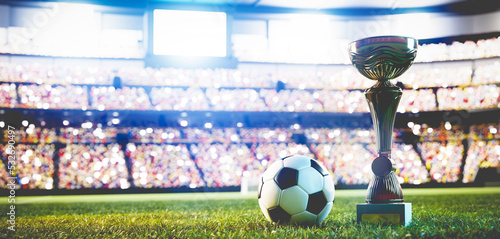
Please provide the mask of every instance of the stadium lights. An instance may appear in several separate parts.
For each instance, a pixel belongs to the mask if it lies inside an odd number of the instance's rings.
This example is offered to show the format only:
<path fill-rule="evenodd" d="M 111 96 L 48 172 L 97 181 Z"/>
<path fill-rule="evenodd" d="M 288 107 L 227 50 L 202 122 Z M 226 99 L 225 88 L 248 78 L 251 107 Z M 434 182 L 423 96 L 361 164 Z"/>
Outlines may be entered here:
<path fill-rule="evenodd" d="M 120 188 L 122 189 L 126 189 L 130 187 L 130 185 L 127 180 L 127 179 L 122 178 L 121 180 L 120 178 Z"/>
<path fill-rule="evenodd" d="M 232 135 L 231 136 L 231 141 L 235 142 L 238 141 L 239 138 L 238 135 L 234 134 Z"/>
<path fill-rule="evenodd" d="M 445 129 L 447 130 L 451 130 L 452 127 L 450 122 L 446 122 L 445 125 Z"/>
<path fill-rule="evenodd" d="M 129 144 L 128 146 L 127 144 L 127 148 L 130 152 L 134 152 L 136 150 L 136 146 L 133 144 Z"/>
<path fill-rule="evenodd" d="M 395 21 L 396 26 L 394 28 L 397 33 L 401 35 L 411 36 L 417 38 L 428 38 L 429 30 L 432 23 L 431 19 L 431 15 L 428 13 L 409 13 L 407 14 L 403 14 L 395 15 Z"/>
<path fill-rule="evenodd" d="M 85 122 L 87 123 L 82 123 L 81 126 L 83 128 L 87 128 L 88 129 L 92 128 L 93 125 L 92 122 Z"/>
<path fill-rule="evenodd" d="M 188 121 L 186 120 L 182 120 L 179 122 L 182 127 L 187 127 L 188 125 Z"/>
<path fill-rule="evenodd" d="M 49 190 L 53 189 L 53 184 L 51 183 L 47 183 L 46 182 L 45 189 Z"/>
<path fill-rule="evenodd" d="M 26 131 L 27 134 L 32 134 L 34 132 L 34 128 L 35 128 L 33 124 L 31 124 L 30 127 L 27 128 Z M 34 127 L 31 127 L 32 126 Z"/>
<path fill-rule="evenodd" d="M 4 121 L 0 121 L 0 127 L 3 128 L 5 127 L 5 122 Z"/>
<path fill-rule="evenodd" d="M 414 129 L 419 130 L 420 130 L 421 126 L 419 124 L 415 124 Z"/>
<path fill-rule="evenodd" d="M 413 128 L 412 126 L 412 130 L 413 134 L 418 135 L 420 134 L 421 125 L 417 124 L 414 124 Z"/>
<path fill-rule="evenodd" d="M 285 142 L 286 141 L 286 137 L 288 137 L 284 134 L 279 134 L 278 139 L 280 142 Z"/>
<path fill-rule="evenodd" d="M 153 13 L 154 18 L 153 35 L 153 51 L 155 55 L 171 55 L 189 57 L 182 59 L 189 60 L 195 60 L 192 56 L 201 56 L 226 57 L 226 13 L 222 12 L 189 11 L 173 10 L 166 10 L 156 9 Z"/>
<path fill-rule="evenodd" d="M 413 128 L 414 124 L 413 122 L 408 122 L 407 125 L 409 128 Z"/>
<path fill-rule="evenodd" d="M 49 17 L 44 27 L 46 29 L 47 34 L 39 34 L 36 39 L 37 42 L 42 45 L 58 45 L 58 52 L 64 52 L 65 55 L 86 55 L 98 46 L 98 38 L 99 29 L 97 26 L 94 15 L 95 13 L 93 5 L 84 4 L 64 3 L 58 3 L 59 7 L 57 13 Z M 86 43 L 75 48 L 75 43 L 85 42 Z"/>

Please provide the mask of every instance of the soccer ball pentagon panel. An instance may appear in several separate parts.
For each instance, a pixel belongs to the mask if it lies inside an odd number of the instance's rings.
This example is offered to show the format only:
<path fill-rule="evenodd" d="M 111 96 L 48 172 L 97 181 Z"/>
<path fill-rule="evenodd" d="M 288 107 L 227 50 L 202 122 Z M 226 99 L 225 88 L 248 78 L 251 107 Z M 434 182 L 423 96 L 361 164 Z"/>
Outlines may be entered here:
<path fill-rule="evenodd" d="M 286 223 L 307 224 L 311 225 L 321 223 L 331 211 L 334 200 L 335 192 L 334 184 L 332 178 L 324 166 L 319 162 L 308 157 L 297 155 L 292 155 L 276 161 L 267 168 L 260 180 L 258 191 L 258 201 L 261 209 L 264 215 L 269 221 L 279 223 Z"/>

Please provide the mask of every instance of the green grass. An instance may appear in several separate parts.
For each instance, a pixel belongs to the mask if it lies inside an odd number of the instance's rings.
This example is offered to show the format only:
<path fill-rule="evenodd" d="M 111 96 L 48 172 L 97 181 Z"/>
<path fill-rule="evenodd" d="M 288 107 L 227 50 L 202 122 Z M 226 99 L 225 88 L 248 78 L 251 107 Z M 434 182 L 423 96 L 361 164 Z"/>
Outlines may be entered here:
<path fill-rule="evenodd" d="M 321 225 L 309 227 L 292 225 L 278 225 L 266 221 L 259 208 L 255 194 L 242 195 L 238 193 L 207 193 L 163 194 L 106 195 L 21 197 L 16 199 L 16 231 L 12 232 L 7 229 L 6 215 L 9 205 L 6 198 L 0 199 L 0 238 L 192 238 L 363 238 L 500 238 L 500 188 L 456 188 L 452 189 L 404 189 L 405 201 L 413 204 L 413 221 L 408 227 L 356 224 L 356 204 L 363 203 L 366 190 L 337 190 L 334 206 L 330 214 Z"/>

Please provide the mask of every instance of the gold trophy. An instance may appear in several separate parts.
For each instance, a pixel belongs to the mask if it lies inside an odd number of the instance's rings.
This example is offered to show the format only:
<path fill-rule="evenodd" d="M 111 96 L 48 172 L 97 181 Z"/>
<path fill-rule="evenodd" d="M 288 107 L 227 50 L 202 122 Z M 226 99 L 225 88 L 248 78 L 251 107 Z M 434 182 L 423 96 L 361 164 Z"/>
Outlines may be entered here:
<path fill-rule="evenodd" d="M 397 107 L 403 91 L 389 81 L 396 78 L 405 72 L 412 64 L 416 56 L 418 41 L 413 38 L 398 36 L 378 36 L 359 40 L 349 43 L 349 49 L 350 57 L 353 64 L 360 73 L 369 79 L 377 81 L 375 85 L 365 91 L 365 96 L 368 102 L 375 130 L 378 155 L 372 162 L 372 170 L 374 174 L 371 179 L 368 188 L 366 203 L 357 205 L 357 221 L 365 223 L 400 224 L 408 225 L 411 220 L 411 203 L 404 203 L 402 189 L 395 173 L 395 164 L 391 157 L 392 134 Z"/>

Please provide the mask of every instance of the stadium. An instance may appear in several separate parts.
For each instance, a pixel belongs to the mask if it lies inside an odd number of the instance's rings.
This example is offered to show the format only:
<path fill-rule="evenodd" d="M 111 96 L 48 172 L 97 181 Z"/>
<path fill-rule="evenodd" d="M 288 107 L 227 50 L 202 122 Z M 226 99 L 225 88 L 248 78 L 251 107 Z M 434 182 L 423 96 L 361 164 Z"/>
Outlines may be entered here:
<path fill-rule="evenodd" d="M 350 0 L 311 1 L 251 0 L 151 0 L 127 1 L 105 0 L 53 1 L 37 0 L 0 1 L 0 196 L 0 238 L 500 238 L 500 27 L 500 2 L 485 0 Z M 411 224 L 405 226 L 362 223 L 356 222 L 356 205 L 365 202 L 372 174 L 371 163 L 379 154 L 376 128 L 364 92 L 376 83 L 358 72 L 351 62 L 348 47 L 351 42 L 372 36 L 407 36 L 418 40 L 417 54 L 411 67 L 393 81 L 403 92 L 396 110 L 392 140 L 393 171 L 404 193 L 404 201 L 413 204 Z M 259 207 L 264 173 L 274 163 L 291 155 L 302 155 L 321 162 L 335 186 L 335 199 L 331 210 L 322 223 L 310 226 L 269 222 Z"/>

